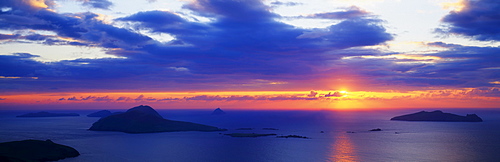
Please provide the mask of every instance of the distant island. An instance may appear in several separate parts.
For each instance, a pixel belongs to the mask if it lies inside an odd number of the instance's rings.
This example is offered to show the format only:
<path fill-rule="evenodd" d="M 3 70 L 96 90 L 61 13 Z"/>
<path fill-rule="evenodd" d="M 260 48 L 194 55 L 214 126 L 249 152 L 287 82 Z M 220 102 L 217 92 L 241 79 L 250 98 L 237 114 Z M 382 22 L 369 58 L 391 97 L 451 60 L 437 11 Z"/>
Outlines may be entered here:
<path fill-rule="evenodd" d="M 289 135 L 285 136 L 277 136 L 277 138 L 298 138 L 307 139 L 311 139 L 309 137 L 296 135 Z"/>
<path fill-rule="evenodd" d="M 95 131 L 116 131 L 128 133 L 143 133 L 166 132 L 189 131 L 224 131 L 227 129 L 221 129 L 216 127 L 200 124 L 188 122 L 181 121 L 177 121 L 165 119 L 155 111 L 152 107 L 144 105 L 139 106 L 135 107 L 128 110 L 124 113 L 116 114 L 105 117 L 102 118 L 93 124 L 89 129 Z"/>
<path fill-rule="evenodd" d="M 410 121 L 431 121 L 450 122 L 482 122 L 483 120 L 475 114 L 467 114 L 466 116 L 462 116 L 454 114 L 449 113 L 445 113 L 439 110 L 438 110 L 430 112 L 424 111 L 423 111 L 411 114 L 403 115 L 394 117 L 389 120 Z"/>
<path fill-rule="evenodd" d="M 274 136 L 278 134 L 267 134 L 251 133 L 232 133 L 228 134 L 223 134 L 226 135 L 233 137 L 255 137 L 270 136 Z"/>
<path fill-rule="evenodd" d="M 100 110 L 102 111 L 98 111 L 87 115 L 87 117 L 104 117 L 109 116 L 113 113 L 111 111 L 107 110 Z"/>
<path fill-rule="evenodd" d="M 226 114 L 222 109 L 219 108 L 215 109 L 212 113 L 212 115 L 222 115 Z"/>
<path fill-rule="evenodd" d="M 111 111 L 107 110 L 100 110 L 102 111 L 98 111 L 87 115 L 87 117 L 106 117 L 111 115 L 123 113 L 124 112 L 116 112 L 112 113 Z"/>
<path fill-rule="evenodd" d="M 33 113 L 29 113 L 17 116 L 15 117 L 54 117 L 71 116 L 80 116 L 79 114 L 75 113 L 52 113 L 44 111 L 40 111 L 42 112 Z"/>
<path fill-rule="evenodd" d="M 76 157 L 80 155 L 78 151 L 71 147 L 54 143 L 50 140 L 43 141 L 39 140 L 25 140 L 21 141 L 16 141 L 0 143 L 0 161 L 24 162 L 24 161 L 28 162 L 35 161 L 55 161 L 71 157 Z"/>

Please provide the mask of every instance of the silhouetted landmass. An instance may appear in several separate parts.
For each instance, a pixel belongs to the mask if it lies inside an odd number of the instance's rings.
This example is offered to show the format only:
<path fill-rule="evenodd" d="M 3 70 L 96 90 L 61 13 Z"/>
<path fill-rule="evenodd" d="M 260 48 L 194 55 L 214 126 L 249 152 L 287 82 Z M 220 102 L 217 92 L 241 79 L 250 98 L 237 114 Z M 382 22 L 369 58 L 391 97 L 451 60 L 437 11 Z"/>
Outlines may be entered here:
<path fill-rule="evenodd" d="M 63 159 L 71 157 L 76 157 L 80 155 L 78 151 L 71 147 L 54 143 L 50 140 L 43 141 L 39 140 L 24 140 L 22 141 L 16 141 L 10 142 L 0 143 L 0 161 L 4 162 L 20 162 L 43 161 L 54 161 Z"/>
<path fill-rule="evenodd" d="M 286 136 L 277 136 L 277 138 L 298 138 L 307 139 L 311 139 L 308 137 L 296 135 L 288 135 Z"/>
<path fill-rule="evenodd" d="M 382 129 L 378 128 L 374 129 L 369 130 L 371 131 L 382 131 Z"/>
<path fill-rule="evenodd" d="M 42 111 L 41 112 L 33 113 L 29 113 L 17 116 L 15 117 L 54 117 L 71 116 L 80 116 L 79 114 L 75 113 L 53 113 Z"/>
<path fill-rule="evenodd" d="M 274 128 L 261 128 L 264 130 L 278 130 L 280 129 Z"/>
<path fill-rule="evenodd" d="M 438 110 L 430 112 L 423 111 L 411 114 L 404 115 L 391 118 L 390 120 L 411 121 L 433 121 L 452 122 L 482 122 L 483 120 L 475 114 L 467 114 L 466 116 L 462 116 L 454 114 L 448 113 L 444 113 L 441 111 Z"/>
<path fill-rule="evenodd" d="M 274 136 L 277 134 L 265 134 L 249 133 L 232 133 L 228 134 L 223 134 L 226 135 L 233 137 L 255 137 L 270 136 Z"/>
<path fill-rule="evenodd" d="M 112 112 L 108 110 L 100 110 L 102 111 L 98 111 L 87 115 L 87 117 L 106 117 L 112 115 Z"/>
<path fill-rule="evenodd" d="M 98 111 L 87 115 L 87 117 L 107 117 L 107 116 L 119 114 L 123 113 L 125 112 L 114 112 L 112 113 L 111 111 L 107 110 L 100 110 L 102 111 Z"/>
<path fill-rule="evenodd" d="M 222 115 L 226 114 L 222 109 L 219 108 L 215 109 L 212 113 L 212 115 Z"/>
<path fill-rule="evenodd" d="M 190 131 L 223 131 L 226 129 L 221 129 L 216 127 L 200 124 L 188 122 L 180 121 L 169 120 L 165 119 L 149 106 L 145 106 L 141 105 L 130 109 L 124 113 L 107 116 L 102 118 L 93 124 L 89 130 L 100 131 L 116 131 L 128 133 L 142 133 L 165 132 Z"/>
<path fill-rule="evenodd" d="M 253 130 L 253 128 L 238 128 L 235 130 Z"/>

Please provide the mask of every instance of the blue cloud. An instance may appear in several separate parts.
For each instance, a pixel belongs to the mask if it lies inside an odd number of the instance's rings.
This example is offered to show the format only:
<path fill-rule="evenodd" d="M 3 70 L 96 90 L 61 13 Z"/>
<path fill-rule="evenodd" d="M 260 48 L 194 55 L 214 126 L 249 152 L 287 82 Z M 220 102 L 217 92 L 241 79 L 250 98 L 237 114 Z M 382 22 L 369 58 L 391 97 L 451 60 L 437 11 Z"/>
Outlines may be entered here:
<path fill-rule="evenodd" d="M 423 63 L 418 60 L 405 59 L 407 60 L 397 59 L 383 58 L 365 59 L 361 58 L 357 59 L 351 59 L 346 62 L 351 69 L 355 73 L 376 85 L 383 86 L 392 86 L 397 85 L 419 87 L 458 87 L 462 88 L 481 87 L 489 87 L 493 85 L 490 83 L 500 80 L 500 73 L 498 69 L 498 62 L 500 62 L 500 55 L 499 57 L 500 47 L 484 47 L 464 46 L 453 44 L 447 44 L 440 42 L 428 43 L 435 46 L 447 47 L 449 50 L 423 55 L 421 56 L 435 56 L 441 58 L 433 63 Z M 411 61 L 414 63 L 401 64 L 400 61 Z M 380 54 L 383 55 L 391 55 L 389 54 Z"/>
<path fill-rule="evenodd" d="M 300 16 L 297 18 L 305 18 L 324 19 L 349 19 L 362 17 L 368 15 L 368 12 L 361 9 L 355 6 L 352 6 L 352 7 L 345 11 L 327 12 L 323 13 L 319 13 L 311 15 L 305 16 Z"/>
<path fill-rule="evenodd" d="M 113 3 L 107 0 L 81 0 L 79 1 L 83 1 L 83 5 L 86 6 L 93 7 L 91 8 L 104 9 L 109 10 L 109 9 L 113 4 Z"/>
<path fill-rule="evenodd" d="M 281 15 L 271 12 L 270 7 L 257 0 L 239 1 L 199 0 L 183 6 L 201 16 L 209 17 L 212 21 L 204 22 L 188 20 L 175 13 L 166 11 L 143 11 L 114 20 L 125 22 L 136 22 L 129 29 L 121 28 L 101 22 L 93 12 L 61 14 L 47 9 L 36 10 L 20 5 L 14 7 L 14 1 L 10 0 L 5 4 L 14 9 L 8 13 L 1 13 L 0 16 L 14 16 L 28 20 L 23 22 L 12 19 L 0 19 L 0 29 L 28 29 L 53 31 L 59 36 L 73 38 L 76 42 L 63 42 L 55 36 L 51 37 L 42 35 L 16 36 L 16 39 L 21 39 L 38 41 L 43 40 L 48 43 L 57 44 L 67 44 L 81 46 L 97 46 L 114 49 L 106 53 L 127 58 L 116 59 L 82 59 L 45 63 L 34 61 L 32 56 L 2 56 L 0 75 L 11 76 L 27 76 L 39 77 L 38 81 L 29 83 L 31 87 L 35 86 L 41 89 L 61 91 L 72 89 L 109 89 L 136 88 L 144 90 L 173 89 L 203 89 L 230 88 L 236 85 L 243 85 L 257 79 L 285 81 L 301 81 L 329 76 L 321 68 L 330 68 L 332 62 L 346 56 L 354 55 L 344 49 L 382 44 L 394 38 L 382 25 L 383 21 L 372 17 L 342 15 L 338 13 L 342 21 L 323 29 L 304 29 L 295 27 L 276 20 Z M 172 35 L 176 39 L 163 44 L 130 29 L 146 29 L 155 33 Z M 0 39 L 13 39 L 14 36 L 0 35 Z M 247 85 L 248 88 L 271 86 L 259 84 L 258 86 Z M 1 84 L 9 85 L 15 84 L 13 80 Z M 373 52 L 365 52 L 361 55 L 369 55 Z"/>
<path fill-rule="evenodd" d="M 465 6 L 462 10 L 458 11 L 452 11 L 441 20 L 445 23 L 449 25 L 437 30 L 438 32 L 447 33 L 457 34 L 465 36 L 472 37 L 475 39 L 483 41 L 500 41 L 500 20 L 499 16 L 500 6 L 500 1 L 494 0 L 464 0 L 463 2 Z"/>

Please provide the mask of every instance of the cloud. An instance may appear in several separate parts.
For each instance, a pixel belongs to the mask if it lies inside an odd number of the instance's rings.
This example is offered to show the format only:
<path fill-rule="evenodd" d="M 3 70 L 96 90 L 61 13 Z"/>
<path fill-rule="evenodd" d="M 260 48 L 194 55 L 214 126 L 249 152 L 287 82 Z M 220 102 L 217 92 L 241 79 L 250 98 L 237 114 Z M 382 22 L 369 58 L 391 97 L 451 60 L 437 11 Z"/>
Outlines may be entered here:
<path fill-rule="evenodd" d="M 109 9 L 113 4 L 113 3 L 107 0 L 80 0 L 78 1 L 82 1 L 84 6 L 88 6 L 93 8 L 109 10 Z"/>
<path fill-rule="evenodd" d="M 310 91 L 310 94 L 306 95 L 309 97 L 316 97 L 318 94 L 318 92 L 314 91 Z"/>
<path fill-rule="evenodd" d="M 329 92 L 329 93 L 324 95 L 324 97 L 341 97 L 345 95 L 346 94 L 344 94 L 340 92 L 335 92 L 333 93 Z"/>
<path fill-rule="evenodd" d="M 275 1 L 271 2 L 271 5 L 276 6 L 293 6 L 302 5 L 302 3 L 294 2 L 284 2 L 278 1 Z"/>
<path fill-rule="evenodd" d="M 53 36 L 53 38 L 62 37 L 68 37 L 79 41 L 77 42 L 70 42 L 67 44 L 74 44 L 98 46 L 110 48 L 134 48 L 148 44 L 151 38 L 125 29 L 106 24 L 97 19 L 98 15 L 90 12 L 82 13 L 67 13 L 61 14 L 49 9 L 47 7 L 39 8 L 35 10 L 27 6 L 26 4 L 13 2 L 15 0 L 8 0 L 3 3 L 1 7 L 10 7 L 12 10 L 0 13 L 0 29 L 17 30 L 22 30 L 27 29 L 51 31 L 57 33 L 57 36 Z M 47 36 L 37 35 L 33 35 L 29 36 L 24 36 L 23 39 L 34 40 L 40 40 L 47 39 Z"/>
<path fill-rule="evenodd" d="M 500 77 L 497 69 L 500 58 L 497 54 L 500 50 L 498 47 L 484 47 L 464 46 L 453 44 L 445 44 L 441 42 L 435 42 L 430 45 L 445 47 L 448 50 L 427 54 L 420 54 L 410 57 L 403 55 L 383 54 L 376 56 L 347 57 L 341 61 L 347 64 L 352 70 L 364 79 L 369 79 L 371 84 L 382 86 L 400 85 L 409 86 L 416 88 L 425 87 L 444 87 L 475 88 L 492 86 L 490 82 L 498 81 Z M 422 60 L 424 56 L 432 60 Z M 360 66 L 350 66 L 351 65 L 362 65 Z"/>
<path fill-rule="evenodd" d="M 485 41 L 500 41 L 500 19 L 498 16 L 498 12 L 500 9 L 500 2 L 495 0 L 463 0 L 462 2 L 464 6 L 461 10 L 456 11 L 452 11 L 441 20 L 447 25 L 441 28 L 437 29 L 438 32 L 456 34 L 471 37 L 478 40 Z"/>
<path fill-rule="evenodd" d="M 0 83 L 1 87 L 14 87 L 18 91 L 62 91 L 106 89 L 111 90 L 136 89 L 145 90 L 176 90 L 181 91 L 213 89 L 277 89 L 284 90 L 292 85 L 297 88 L 318 89 L 325 87 L 313 81 L 330 78 L 336 74 L 348 72 L 358 74 L 362 77 L 374 77 L 376 81 L 389 80 L 393 83 L 410 82 L 398 80 L 416 69 L 422 70 L 418 77 L 426 77 L 424 71 L 430 73 L 434 69 L 425 65 L 401 65 L 389 60 L 378 59 L 340 60 L 346 56 L 380 55 L 381 51 L 364 49 L 363 47 L 383 44 L 395 38 L 383 27 L 384 21 L 374 17 L 363 16 L 367 12 L 358 8 L 337 12 L 320 13 L 312 16 L 319 18 L 336 18 L 340 22 L 321 29 L 303 29 L 278 21 L 281 16 L 272 12 L 272 8 L 257 0 L 235 1 L 203 0 L 190 2 L 183 7 L 200 16 L 209 18 L 209 22 L 189 19 L 182 13 L 155 10 L 138 12 L 112 21 L 123 23 L 121 27 L 101 21 L 99 15 L 91 12 L 77 13 L 59 13 L 50 9 L 54 4 L 44 1 L 45 6 L 35 7 L 25 1 L 8 0 L 0 2 L 1 7 L 11 7 L 11 10 L 0 13 L 0 29 L 19 30 L 48 31 L 56 34 L 46 35 L 32 33 L 21 35 L 0 34 L 0 40 L 23 40 L 31 42 L 41 42 L 53 45 L 69 45 L 107 48 L 106 54 L 122 57 L 115 58 L 63 60 L 56 62 L 39 62 L 34 60 L 37 54 L 21 55 L 0 55 L 0 76 L 25 77 L 40 77 L 36 81 L 6 80 Z M 166 43 L 158 42 L 138 31 L 145 30 L 158 34 L 167 34 L 175 38 L 171 41 Z M 117 98 L 114 100 L 125 101 L 130 98 Z M 11 91 L 12 89 L 2 88 L 0 91 Z M 431 79 L 441 79 L 429 74 Z M 84 1 L 104 3 L 108 1 Z M 255 82 L 258 80 L 265 80 L 271 82 Z"/>
<path fill-rule="evenodd" d="M 367 16 L 369 13 L 355 6 L 353 6 L 344 11 L 329 12 L 313 14 L 312 15 L 302 16 L 296 17 L 299 18 L 304 18 L 323 19 L 332 19 L 336 20 L 341 19 L 347 19 L 358 18 L 363 16 Z"/>

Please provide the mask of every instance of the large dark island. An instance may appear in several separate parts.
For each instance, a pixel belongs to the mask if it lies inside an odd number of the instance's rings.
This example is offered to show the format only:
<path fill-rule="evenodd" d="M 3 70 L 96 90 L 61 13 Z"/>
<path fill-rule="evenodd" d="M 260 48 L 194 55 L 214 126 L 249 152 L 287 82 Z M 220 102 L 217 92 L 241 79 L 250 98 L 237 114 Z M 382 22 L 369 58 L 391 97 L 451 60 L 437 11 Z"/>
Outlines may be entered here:
<path fill-rule="evenodd" d="M 430 112 L 424 111 L 423 111 L 411 114 L 404 115 L 391 118 L 390 120 L 409 121 L 430 121 L 451 122 L 482 122 L 483 120 L 475 114 L 467 114 L 466 116 L 462 116 L 454 114 L 449 113 L 445 113 L 439 110 L 438 110 Z"/>
<path fill-rule="evenodd" d="M 100 131 L 116 131 L 128 133 L 142 133 L 165 132 L 190 131 L 223 131 L 226 129 L 221 129 L 216 127 L 200 124 L 188 122 L 180 121 L 169 120 L 165 119 L 149 106 L 145 106 L 141 105 L 130 109 L 124 113 L 111 115 L 106 117 L 102 118 L 93 124 L 89 130 Z"/>
<path fill-rule="evenodd" d="M 54 143 L 50 140 L 43 141 L 39 140 L 25 140 L 21 141 L 16 141 L 10 142 L 0 143 L 0 161 L 10 161 L 14 162 L 33 161 L 54 161 L 71 157 L 75 157 L 80 155 L 78 151 L 71 147 Z"/>

